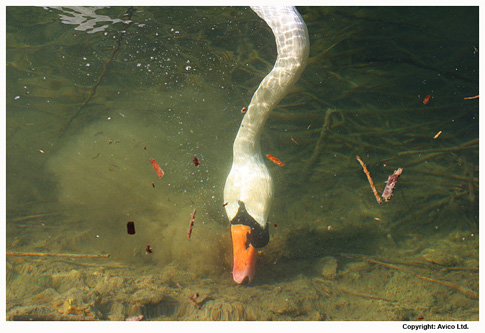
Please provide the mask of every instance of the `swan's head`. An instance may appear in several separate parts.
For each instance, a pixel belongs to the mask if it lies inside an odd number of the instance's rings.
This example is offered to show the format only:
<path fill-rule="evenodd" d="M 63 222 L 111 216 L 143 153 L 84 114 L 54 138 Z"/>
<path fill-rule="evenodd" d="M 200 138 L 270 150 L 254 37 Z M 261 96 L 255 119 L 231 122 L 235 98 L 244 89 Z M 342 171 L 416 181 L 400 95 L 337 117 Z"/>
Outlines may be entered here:
<path fill-rule="evenodd" d="M 255 274 L 256 250 L 253 245 L 249 243 L 249 238 L 251 231 L 250 227 L 242 225 L 231 225 L 231 233 L 233 245 L 233 256 L 234 260 L 233 271 L 233 278 L 235 282 L 239 284 L 251 282 Z"/>
<path fill-rule="evenodd" d="M 233 247 L 234 266 L 233 267 L 233 280 L 239 284 L 251 282 L 255 273 L 255 269 L 257 249 L 265 246 L 269 241 L 269 235 L 267 225 L 261 226 L 247 211 L 243 202 L 239 201 L 239 208 L 237 214 L 231 221 L 231 232 Z"/>
<path fill-rule="evenodd" d="M 224 201 L 228 203 L 225 207 L 231 226 L 231 232 L 233 247 L 233 256 L 234 260 L 233 273 L 233 278 L 235 282 L 239 284 L 247 282 L 251 282 L 255 274 L 255 266 L 257 253 L 257 249 L 265 246 L 269 241 L 269 237 L 267 220 L 272 198 L 272 182 L 268 171 L 262 159 L 257 155 L 244 158 L 235 158 L 232 168 L 226 181 L 224 192 Z"/>

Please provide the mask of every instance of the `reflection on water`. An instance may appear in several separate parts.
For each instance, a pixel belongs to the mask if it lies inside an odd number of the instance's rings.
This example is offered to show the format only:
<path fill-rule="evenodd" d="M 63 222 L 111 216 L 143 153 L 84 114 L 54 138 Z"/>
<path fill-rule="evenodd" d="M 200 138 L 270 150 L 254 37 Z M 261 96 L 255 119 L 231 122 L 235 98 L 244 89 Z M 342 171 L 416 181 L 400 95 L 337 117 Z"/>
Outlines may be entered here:
<path fill-rule="evenodd" d="M 124 17 L 124 21 L 120 19 L 113 19 L 109 16 L 97 14 L 96 11 L 104 9 L 101 7 L 47 7 L 60 11 L 59 15 L 62 23 L 76 25 L 74 30 L 85 31 L 88 33 L 94 33 L 104 31 L 110 26 L 106 24 L 99 26 L 99 25 L 105 22 L 110 22 L 111 24 L 118 23 L 130 24 L 129 17 Z M 128 16 L 129 13 L 125 14 Z"/>
<path fill-rule="evenodd" d="M 139 315 L 148 320 L 478 320 L 478 99 L 463 99 L 478 95 L 478 8 L 372 8 L 299 8 L 308 26 L 311 40 L 310 63 L 296 86 L 271 115 L 262 137 L 262 153 L 275 155 L 287 165 L 283 169 L 267 161 L 275 183 L 275 197 L 270 217 L 272 238 L 259 257 L 256 277 L 251 286 L 237 286 L 232 282 L 230 236 L 223 206 L 223 186 L 231 164 L 232 143 L 242 118 L 240 110 L 247 105 L 260 80 L 269 72 L 276 57 L 273 37 L 267 26 L 247 8 L 65 8 L 9 7 L 7 11 L 7 252 L 23 255 L 7 255 L 7 319 L 12 320 L 122 320 Z M 399 168 L 404 168 L 391 201 L 379 205 L 355 156 L 363 158 L 380 194 L 389 175 Z M 158 161 L 165 174 L 160 180 L 150 165 L 150 157 Z M 193 208 L 197 213 L 191 239 L 185 237 Z M 136 234 L 126 233 L 126 222 L 135 221 Z M 197 293 L 200 309 L 188 298 Z M 202 165 L 193 164 L 196 155 Z M 46 253 L 58 256 L 32 256 Z"/>

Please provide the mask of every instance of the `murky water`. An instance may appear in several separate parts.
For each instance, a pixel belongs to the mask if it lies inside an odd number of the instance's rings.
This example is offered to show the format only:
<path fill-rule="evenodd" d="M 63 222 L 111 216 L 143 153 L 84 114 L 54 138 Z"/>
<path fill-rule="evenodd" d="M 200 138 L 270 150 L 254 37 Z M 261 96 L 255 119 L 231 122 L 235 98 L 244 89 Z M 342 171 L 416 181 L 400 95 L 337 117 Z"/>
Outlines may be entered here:
<path fill-rule="evenodd" d="M 311 47 L 309 64 L 297 85 L 271 114 L 262 137 L 262 152 L 274 155 L 287 164 L 282 168 L 267 161 L 275 183 L 275 196 L 270 216 L 270 242 L 259 255 L 256 278 L 250 286 L 237 286 L 232 280 L 230 230 L 223 206 L 223 186 L 231 164 L 233 142 L 246 106 L 262 78 L 270 71 L 277 55 L 271 30 L 248 8 L 141 7 L 75 8 L 8 7 L 7 12 L 7 261 L 7 320 L 122 320 L 139 315 L 151 320 L 478 320 L 478 99 L 464 99 L 478 95 L 478 7 L 407 8 L 301 7 L 300 11 L 309 28 Z M 388 177 L 395 169 L 404 168 L 391 200 L 379 205 L 356 156 L 364 161 L 380 194 Z M 190 241 L 185 237 L 192 210 L 198 210 Z M 166 175 L 159 180 L 148 159 L 156 158 Z M 126 222 L 134 220 L 136 234 L 127 234 Z M 192 161 L 195 155 L 202 162 L 197 168 Z M 188 298 L 198 292 L 197 305 Z"/>

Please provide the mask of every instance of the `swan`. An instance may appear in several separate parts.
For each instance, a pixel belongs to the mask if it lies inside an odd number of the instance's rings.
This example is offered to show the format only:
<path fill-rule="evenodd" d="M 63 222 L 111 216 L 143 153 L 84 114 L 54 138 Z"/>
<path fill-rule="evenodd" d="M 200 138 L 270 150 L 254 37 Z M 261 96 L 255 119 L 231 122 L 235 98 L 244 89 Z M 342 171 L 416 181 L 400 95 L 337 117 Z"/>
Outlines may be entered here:
<path fill-rule="evenodd" d="M 269 236 L 267 220 L 273 196 L 273 185 L 271 176 L 263 160 L 260 147 L 260 138 L 263 127 L 270 113 L 287 93 L 294 83 L 298 80 L 306 65 L 309 53 L 309 39 L 306 25 L 296 8 L 279 6 L 278 7 L 250 7 L 254 12 L 267 23 L 272 30 L 275 37 L 277 49 L 277 58 L 273 69 L 262 81 L 252 97 L 235 139 L 233 147 L 233 162 L 224 187 L 224 200 L 226 213 L 231 225 L 231 233 L 233 252 L 233 278 L 236 283 L 241 284 L 245 282 L 250 283 L 255 275 L 255 268 L 257 249 L 264 247 L 269 241 Z"/>

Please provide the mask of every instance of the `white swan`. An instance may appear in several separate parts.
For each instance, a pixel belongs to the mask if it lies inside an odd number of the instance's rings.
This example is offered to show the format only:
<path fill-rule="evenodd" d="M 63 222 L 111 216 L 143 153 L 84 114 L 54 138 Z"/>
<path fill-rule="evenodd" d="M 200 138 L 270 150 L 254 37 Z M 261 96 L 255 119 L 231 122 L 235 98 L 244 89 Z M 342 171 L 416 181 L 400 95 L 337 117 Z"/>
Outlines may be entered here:
<path fill-rule="evenodd" d="M 309 41 L 307 28 L 302 18 L 294 7 L 280 7 L 251 7 L 271 28 L 275 36 L 277 48 L 277 58 L 273 69 L 263 80 L 254 94 L 240 127 L 233 146 L 233 163 L 224 188 L 224 199 L 226 212 L 231 225 L 234 258 L 233 275 L 234 281 L 240 284 L 245 281 L 251 282 L 255 273 L 256 249 L 265 246 L 269 240 L 267 221 L 273 195 L 273 186 L 271 176 L 264 163 L 260 148 L 260 135 L 267 118 L 272 110 L 288 92 L 291 87 L 299 78 L 306 65 L 309 52 Z"/>

